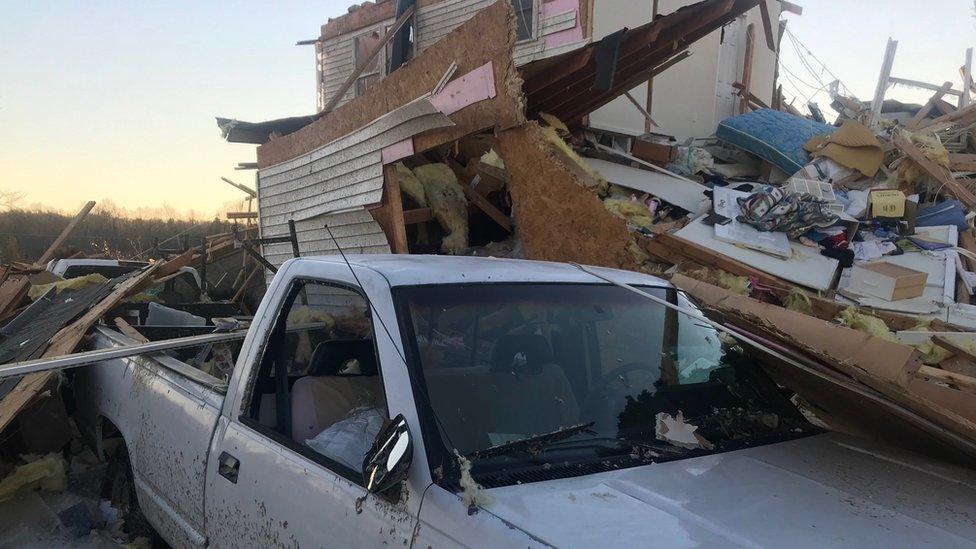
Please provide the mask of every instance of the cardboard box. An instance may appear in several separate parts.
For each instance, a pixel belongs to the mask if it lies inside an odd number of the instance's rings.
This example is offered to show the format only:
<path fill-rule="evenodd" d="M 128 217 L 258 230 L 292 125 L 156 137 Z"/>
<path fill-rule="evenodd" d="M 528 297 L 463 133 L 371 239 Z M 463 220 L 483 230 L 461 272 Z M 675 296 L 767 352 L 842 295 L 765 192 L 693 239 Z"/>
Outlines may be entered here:
<path fill-rule="evenodd" d="M 880 262 L 854 265 L 851 275 L 851 282 L 847 289 L 852 292 L 862 295 L 893 301 L 918 297 L 922 295 L 927 281 L 928 274 L 924 272 L 882 261 Z"/>
<path fill-rule="evenodd" d="M 677 152 L 677 147 L 671 144 L 657 143 L 646 141 L 639 139 L 635 139 L 632 144 L 631 154 L 636 157 L 660 166 L 664 166 L 670 163 L 676 158 Z"/>

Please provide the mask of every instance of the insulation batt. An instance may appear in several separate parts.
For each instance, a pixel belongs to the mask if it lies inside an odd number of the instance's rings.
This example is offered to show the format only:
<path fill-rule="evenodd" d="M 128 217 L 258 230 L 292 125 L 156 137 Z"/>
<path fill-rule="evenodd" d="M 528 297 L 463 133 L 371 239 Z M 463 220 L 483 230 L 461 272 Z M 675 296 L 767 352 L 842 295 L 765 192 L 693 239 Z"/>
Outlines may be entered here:
<path fill-rule="evenodd" d="M 61 455 L 54 453 L 40 458 L 24 456 L 31 462 L 20 466 L 0 482 L 0 501 L 4 501 L 10 498 L 22 489 L 39 489 L 47 491 L 64 491 L 67 487 L 67 481 L 65 460 Z"/>
<path fill-rule="evenodd" d="M 428 205 L 423 185 L 413 172 L 402 163 L 397 163 L 395 167 L 397 179 L 401 190 L 409 196 L 421 207 L 427 207 Z"/>
<path fill-rule="evenodd" d="M 442 163 L 436 163 L 419 166 L 412 171 L 423 186 L 428 204 L 438 222 L 447 233 L 442 242 L 441 248 L 444 253 L 456 254 L 468 247 L 468 238 L 467 201 L 456 175 L 450 167 Z"/>

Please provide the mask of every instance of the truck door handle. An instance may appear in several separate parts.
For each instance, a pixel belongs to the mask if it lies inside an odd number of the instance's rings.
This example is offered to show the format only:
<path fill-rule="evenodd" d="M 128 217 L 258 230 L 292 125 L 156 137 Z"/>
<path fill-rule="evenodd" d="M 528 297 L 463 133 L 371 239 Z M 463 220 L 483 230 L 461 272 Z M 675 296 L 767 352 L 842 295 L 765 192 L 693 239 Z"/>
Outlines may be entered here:
<path fill-rule="evenodd" d="M 219 474 L 235 484 L 237 483 L 240 466 L 240 461 L 230 454 L 225 451 L 219 455 L 218 472 Z"/>

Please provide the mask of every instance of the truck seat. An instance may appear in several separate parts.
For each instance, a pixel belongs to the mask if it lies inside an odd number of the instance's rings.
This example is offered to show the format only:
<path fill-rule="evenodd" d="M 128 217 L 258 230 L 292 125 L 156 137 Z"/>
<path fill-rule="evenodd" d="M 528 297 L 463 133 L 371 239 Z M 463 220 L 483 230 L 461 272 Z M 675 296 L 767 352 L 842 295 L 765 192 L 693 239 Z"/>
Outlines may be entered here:
<path fill-rule="evenodd" d="M 509 439 L 511 434 L 519 437 L 550 432 L 560 427 L 566 427 L 579 423 L 579 406 L 562 367 L 552 362 L 552 354 L 545 337 L 533 335 L 509 335 L 499 339 L 492 350 L 491 367 L 486 370 L 439 368 L 425 370 L 425 377 L 433 406 L 443 415 L 439 419 L 454 444 L 463 452 L 481 449 Z"/>
<path fill-rule="evenodd" d="M 382 388 L 377 368 L 372 340 L 330 340 L 318 344 L 312 354 L 307 375 L 297 380 L 292 387 L 291 403 L 292 413 L 292 439 L 300 443 L 317 435 L 326 428 L 345 418 L 351 410 L 359 407 L 383 405 Z M 347 368 L 358 363 L 358 373 L 346 373 Z"/>

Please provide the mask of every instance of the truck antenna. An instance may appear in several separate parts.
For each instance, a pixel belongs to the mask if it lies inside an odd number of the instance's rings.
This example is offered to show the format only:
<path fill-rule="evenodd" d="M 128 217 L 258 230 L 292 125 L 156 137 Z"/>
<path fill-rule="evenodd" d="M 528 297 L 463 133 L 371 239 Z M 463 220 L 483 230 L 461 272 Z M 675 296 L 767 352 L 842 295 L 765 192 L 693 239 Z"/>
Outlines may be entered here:
<path fill-rule="evenodd" d="M 371 313 L 374 314 L 397 352 L 404 365 L 407 365 L 404 354 L 394 340 L 390 331 L 383 320 L 378 311 L 373 305 L 354 269 L 345 254 L 343 250 L 327 223 L 325 228 L 333 242 L 340 255 L 356 281 L 369 307 Z M 412 382 L 417 383 L 417 387 L 421 389 L 420 393 L 426 401 L 431 414 L 440 430 L 452 448 L 456 451 L 458 450 L 443 425 L 434 408 L 427 393 L 426 386 L 419 383 L 419 380 L 413 379 L 414 374 L 408 366 L 406 370 Z"/>

